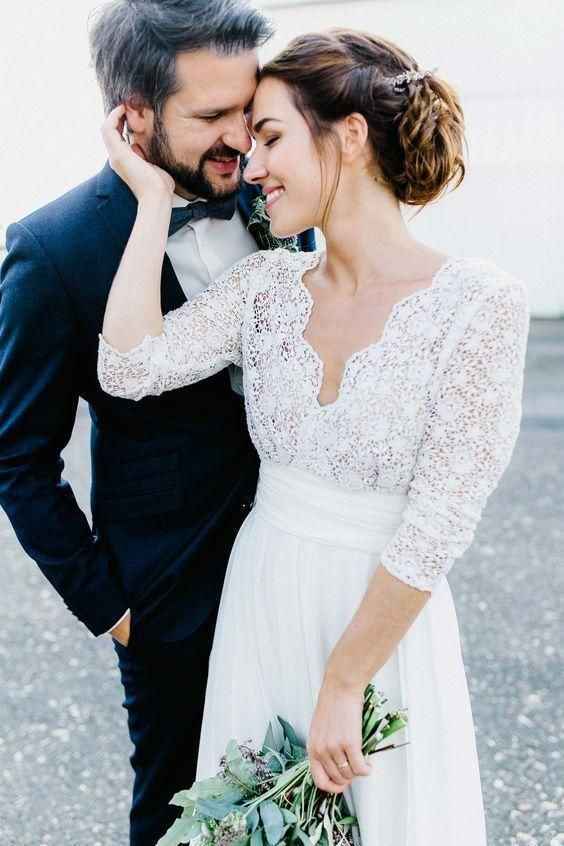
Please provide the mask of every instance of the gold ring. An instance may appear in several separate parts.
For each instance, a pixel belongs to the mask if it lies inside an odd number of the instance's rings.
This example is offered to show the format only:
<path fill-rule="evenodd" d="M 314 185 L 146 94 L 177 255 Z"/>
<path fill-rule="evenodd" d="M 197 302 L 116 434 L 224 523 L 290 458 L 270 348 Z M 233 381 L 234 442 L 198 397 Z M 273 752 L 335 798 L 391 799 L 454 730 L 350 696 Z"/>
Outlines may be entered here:
<path fill-rule="evenodd" d="M 349 765 L 348 761 L 346 761 L 336 765 L 338 769 L 343 769 L 349 767 Z"/>

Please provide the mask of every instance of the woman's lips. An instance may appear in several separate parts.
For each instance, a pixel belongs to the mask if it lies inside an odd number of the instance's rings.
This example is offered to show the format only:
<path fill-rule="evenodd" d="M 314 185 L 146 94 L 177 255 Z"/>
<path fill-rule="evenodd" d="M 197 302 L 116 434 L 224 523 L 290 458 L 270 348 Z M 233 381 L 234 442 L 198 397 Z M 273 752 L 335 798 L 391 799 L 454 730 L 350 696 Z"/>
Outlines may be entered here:
<path fill-rule="evenodd" d="M 226 160 L 222 160 L 210 158 L 208 160 L 213 169 L 219 174 L 226 175 L 232 175 L 239 167 L 239 160 L 238 158 Z"/>
<path fill-rule="evenodd" d="M 266 199 L 266 207 L 269 211 L 273 205 L 282 197 L 285 192 L 285 188 L 277 188 L 267 194 Z"/>

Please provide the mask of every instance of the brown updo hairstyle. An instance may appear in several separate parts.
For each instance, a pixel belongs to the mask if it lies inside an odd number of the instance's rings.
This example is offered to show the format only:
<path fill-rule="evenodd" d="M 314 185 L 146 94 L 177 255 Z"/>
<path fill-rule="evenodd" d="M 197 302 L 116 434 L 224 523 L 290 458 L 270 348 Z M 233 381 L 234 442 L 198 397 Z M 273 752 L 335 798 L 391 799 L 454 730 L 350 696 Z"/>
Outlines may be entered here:
<path fill-rule="evenodd" d="M 466 173 L 463 159 L 464 135 L 464 119 L 458 96 L 449 85 L 431 73 L 415 81 L 393 82 L 394 78 L 406 72 L 420 70 L 414 59 L 392 43 L 367 33 L 339 28 L 327 32 L 300 35 L 262 69 L 261 78 L 275 78 L 289 86 L 296 107 L 307 122 L 319 153 L 324 142 L 337 139 L 333 124 L 355 112 L 363 115 L 368 125 L 369 139 L 374 156 L 374 177 L 388 186 L 403 204 L 422 206 L 438 198 L 451 183 L 457 188 Z M 338 187 L 341 166 L 324 213 L 325 224 Z"/>

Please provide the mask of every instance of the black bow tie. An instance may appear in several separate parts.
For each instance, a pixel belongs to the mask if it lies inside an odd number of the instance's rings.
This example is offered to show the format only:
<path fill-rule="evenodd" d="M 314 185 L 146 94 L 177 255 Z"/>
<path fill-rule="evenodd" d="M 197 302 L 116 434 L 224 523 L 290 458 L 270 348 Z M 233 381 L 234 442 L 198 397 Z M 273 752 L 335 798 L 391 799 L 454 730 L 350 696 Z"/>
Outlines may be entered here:
<path fill-rule="evenodd" d="M 168 233 L 169 237 L 174 234 L 187 224 L 193 222 L 203 219 L 207 217 L 228 220 L 232 218 L 235 212 L 236 206 L 236 199 L 233 195 L 226 199 L 219 199 L 207 201 L 198 201 L 191 203 L 186 206 L 173 208 Z"/>

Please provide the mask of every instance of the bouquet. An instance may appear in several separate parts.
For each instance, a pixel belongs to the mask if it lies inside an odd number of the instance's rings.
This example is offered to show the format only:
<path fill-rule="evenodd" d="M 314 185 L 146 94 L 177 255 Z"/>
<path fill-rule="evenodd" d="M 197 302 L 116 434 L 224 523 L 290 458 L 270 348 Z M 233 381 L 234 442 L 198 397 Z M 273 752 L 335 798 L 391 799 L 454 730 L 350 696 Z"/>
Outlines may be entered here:
<path fill-rule="evenodd" d="M 356 819 L 349 811 L 344 795 L 325 792 L 315 787 L 304 746 L 289 723 L 279 716 L 277 730 L 270 724 L 262 748 L 257 751 L 249 744 L 239 744 L 231 739 L 220 763 L 220 770 L 215 777 L 197 782 L 189 789 L 176 794 L 170 803 L 184 808 L 182 813 L 156 846 L 173 846 L 190 843 L 194 846 L 280 846 L 287 844 L 302 846 L 352 846 Z M 369 684 L 364 695 L 362 734 L 362 750 L 365 755 L 371 755 L 407 744 L 379 746 L 382 742 L 407 725 L 407 716 L 404 710 L 386 713 L 386 697 Z"/>

